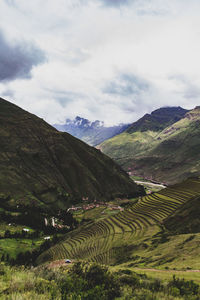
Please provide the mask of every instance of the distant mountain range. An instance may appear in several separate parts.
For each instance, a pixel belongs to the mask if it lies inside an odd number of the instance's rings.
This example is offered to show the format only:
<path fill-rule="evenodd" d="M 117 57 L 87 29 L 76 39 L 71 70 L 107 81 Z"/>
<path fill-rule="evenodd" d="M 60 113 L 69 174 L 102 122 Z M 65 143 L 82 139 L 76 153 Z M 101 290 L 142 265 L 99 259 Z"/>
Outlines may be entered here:
<path fill-rule="evenodd" d="M 76 137 L 82 140 L 88 144 L 92 146 L 95 146 L 112 137 L 116 135 L 121 133 L 128 128 L 129 124 L 120 124 L 115 126 L 107 127 L 104 124 L 104 122 L 97 120 L 93 122 L 90 121 L 81 117 L 77 116 L 74 120 L 67 119 L 65 123 L 66 124 L 60 125 L 62 124 L 54 124 L 53 126 L 60 131 L 67 132 Z"/>
<path fill-rule="evenodd" d="M 150 114 L 147 114 L 139 120 L 135 122 L 126 130 L 123 133 L 103 142 L 99 147 L 101 151 L 108 155 L 112 158 L 127 171 L 134 175 L 138 175 L 150 179 L 169 184 L 179 182 L 191 176 L 200 176 L 200 107 L 196 107 L 194 110 L 188 111 L 180 107 L 167 107 L 158 109 Z"/>
<path fill-rule="evenodd" d="M 20 210 L 25 211 L 36 209 L 40 211 L 50 212 L 65 209 L 71 205 L 81 201 L 83 197 L 87 197 L 91 200 L 109 200 L 116 197 L 133 196 L 141 193 L 140 187 L 135 184 L 123 170 L 108 157 L 95 148 L 91 147 L 67 133 L 59 132 L 43 120 L 23 110 L 17 106 L 1 98 L 0 99 L 0 203 L 0 208 L 2 207 L 8 211 Z"/>

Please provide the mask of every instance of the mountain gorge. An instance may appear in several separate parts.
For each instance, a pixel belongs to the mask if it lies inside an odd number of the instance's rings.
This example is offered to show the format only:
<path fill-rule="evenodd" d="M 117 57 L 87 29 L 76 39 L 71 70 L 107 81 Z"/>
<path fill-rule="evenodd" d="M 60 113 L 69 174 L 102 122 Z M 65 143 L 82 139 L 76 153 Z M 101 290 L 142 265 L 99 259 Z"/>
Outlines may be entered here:
<path fill-rule="evenodd" d="M 90 146 L 67 133 L 58 131 L 43 120 L 25 111 L 4 99 L 0 99 L 0 236 L 1 245 L 0 250 L 1 264 L 0 294 L 5 296 L 23 293 L 23 299 L 43 299 L 43 295 L 48 299 L 71 299 L 72 294 L 76 299 L 116 299 L 116 286 L 118 286 L 118 295 L 123 299 L 147 299 L 146 295 L 151 295 L 157 299 L 169 299 L 198 299 L 199 291 L 198 285 L 200 264 L 199 255 L 200 231 L 199 212 L 200 190 L 200 176 L 187 177 L 198 173 L 200 107 L 186 113 L 182 108 L 164 108 L 144 117 L 121 134 L 101 144 L 111 143 L 112 154 L 116 154 L 120 157 L 119 161 L 129 172 L 158 179 L 167 178 L 172 181 L 186 177 L 184 181 L 164 188 L 160 185 L 157 191 L 146 188 L 147 194 L 142 186 L 138 186 L 131 180 L 126 172 L 110 158 L 97 149 Z M 195 298 L 178 298 L 183 284 L 188 295 L 192 297 L 195 292 Z M 108 293 L 105 297 L 105 288 L 108 278 L 112 279 L 109 288 L 113 296 Z M 184 279 L 171 279 L 175 269 Z M 27 274 L 36 279 L 27 292 L 27 286 L 31 285 Z M 13 291 L 11 284 L 15 275 L 16 281 Z M 152 280 L 151 269 L 156 276 Z M 179 286 L 175 289 L 171 288 L 171 284 Z M 188 160 L 189 153 L 194 161 Z M 188 277 L 195 281 L 187 281 Z M 132 297 L 134 287 L 135 298 Z M 191 171 L 184 173 L 186 169 Z"/>
<path fill-rule="evenodd" d="M 90 121 L 81 117 L 77 116 L 74 120 L 67 119 L 65 124 L 61 125 L 62 124 L 54 124 L 53 126 L 60 131 L 67 132 L 72 135 L 82 140 L 88 144 L 92 146 L 95 146 L 103 142 L 103 141 L 113 137 L 114 136 L 121 133 L 128 128 L 129 124 L 122 124 L 114 126 L 106 127 L 102 121 L 97 120 L 93 122 Z"/>
<path fill-rule="evenodd" d="M 200 300 L 200 61 L 199 57 L 200 43 L 200 0 L 170 0 L 45 0 L 0 0 L 0 229 L 0 300 Z"/>
<path fill-rule="evenodd" d="M 137 175 L 153 180 L 170 184 L 178 182 L 192 176 L 198 176 L 200 173 L 200 166 L 199 162 L 200 158 L 199 150 L 200 144 L 200 106 L 190 111 L 187 111 L 179 107 L 176 108 L 162 108 L 154 112 L 150 115 L 146 115 L 138 121 L 134 123 L 123 133 L 102 143 L 99 147 L 103 152 L 111 157 L 122 166 L 125 170 Z M 155 114 L 158 117 L 155 119 Z"/>
<path fill-rule="evenodd" d="M 16 207 L 23 209 L 30 210 L 37 208 L 43 211 L 53 211 L 59 209 L 66 209 L 71 205 L 81 201 L 83 197 L 87 197 L 91 200 L 97 199 L 105 201 L 116 197 L 133 196 L 141 193 L 142 191 L 129 177 L 125 172 L 108 157 L 95 148 L 91 147 L 67 133 L 60 132 L 48 124 L 43 120 L 25 111 L 13 104 L 3 99 L 0 99 L 0 142 L 1 146 L 0 151 L 0 205 L 8 210 L 16 209 Z"/>

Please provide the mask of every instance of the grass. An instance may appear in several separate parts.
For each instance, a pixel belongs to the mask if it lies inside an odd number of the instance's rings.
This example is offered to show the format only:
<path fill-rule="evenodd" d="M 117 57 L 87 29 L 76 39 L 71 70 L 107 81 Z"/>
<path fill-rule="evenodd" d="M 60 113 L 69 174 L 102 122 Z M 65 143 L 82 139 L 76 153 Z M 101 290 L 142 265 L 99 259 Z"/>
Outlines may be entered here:
<path fill-rule="evenodd" d="M 184 272 L 157 271 L 153 272 L 146 270 L 125 268 L 121 267 L 109 267 L 101 266 L 97 264 L 76 262 L 69 266 L 65 265 L 58 265 L 28 269 L 21 267 L 10 267 L 0 263 L 0 299 L 16 299 L 25 300 L 40 299 L 38 300 L 47 299 L 61 300 L 72 299 L 79 299 L 112 300 L 117 299 L 150 300 L 198 300 L 200 295 L 199 282 L 199 278 L 195 277 L 195 281 L 191 281 L 191 274 Z M 176 277 L 172 277 L 175 273 Z"/>
<path fill-rule="evenodd" d="M 179 270 L 196 269 L 200 270 L 200 255 L 198 250 L 199 248 L 200 234 L 195 234 L 195 236 L 192 240 L 185 243 L 192 234 L 183 234 L 185 235 L 172 236 L 168 236 L 166 240 L 163 243 L 162 239 L 156 240 L 155 235 L 151 238 L 147 238 L 145 242 L 147 247 L 139 247 L 135 249 L 132 255 L 124 266 L 129 267 L 129 266 L 143 268 L 152 268 L 165 270 L 166 268 L 170 270 L 176 269 Z"/>
<path fill-rule="evenodd" d="M 34 230 L 31 228 L 30 227 L 17 224 L 13 224 L 9 225 L 7 223 L 3 222 L 1 223 L 0 224 L 0 236 L 3 236 L 6 230 L 9 230 L 12 234 L 18 232 L 22 232 L 23 228 L 29 229 L 29 232 L 33 232 Z"/>
<path fill-rule="evenodd" d="M 1 239 L 0 242 L 0 253 L 1 255 L 5 253 L 10 255 L 9 256 L 12 258 L 16 258 L 17 254 L 20 253 L 28 251 L 31 251 L 39 247 L 44 241 L 44 239 L 43 238 L 37 239 L 32 239 L 34 240 L 28 239 L 21 239 L 10 238 L 12 239 L 6 238 L 8 239 Z"/>
<path fill-rule="evenodd" d="M 40 245 L 45 241 L 44 238 L 46 236 L 42 231 L 36 236 L 38 237 L 30 237 L 28 236 L 36 231 L 32 229 L 31 227 L 14 224 L 11 224 L 10 227 L 7 223 L 3 222 L 1 223 L 0 224 L 0 237 L 1 235 L 0 244 L 0 257 L 4 256 L 8 254 L 9 258 L 13 258 L 15 259 L 19 253 L 23 253 L 27 251 L 31 252 L 36 249 L 39 249 Z M 4 238 L 4 233 L 9 230 L 11 236 L 6 238 Z M 23 233 L 23 228 L 29 229 L 29 232 L 25 235 L 23 237 L 22 231 Z M 18 233 L 21 235 L 17 237 L 11 235 L 17 234 Z"/>
<path fill-rule="evenodd" d="M 133 176 L 135 175 L 131 176 L 130 175 L 131 179 L 138 181 L 136 180 L 145 182 L 147 181 L 143 178 L 139 176 Z"/>
<path fill-rule="evenodd" d="M 24 299 L 28 300 L 37 299 L 41 300 L 46 299 L 51 299 L 51 295 L 50 290 L 51 290 L 50 285 L 48 281 L 40 277 L 36 276 L 36 274 L 30 270 L 22 268 L 11 268 L 2 264 L 0 266 L 1 270 L 0 289 L 0 299 Z M 54 281 L 51 282 L 52 288 L 54 285 Z M 55 299 L 59 299 L 56 296 Z"/>
<path fill-rule="evenodd" d="M 66 258 L 79 259 L 101 263 L 112 264 L 120 263 L 131 260 L 134 266 L 142 266 L 159 267 L 164 268 L 173 266 L 178 268 L 183 267 L 200 268 L 198 261 L 200 261 L 198 252 L 199 234 L 196 234 L 195 237 L 186 243 L 184 242 L 191 235 L 185 235 L 171 236 L 163 229 L 163 221 L 181 206 L 190 201 L 199 195 L 200 179 L 190 179 L 180 184 L 167 188 L 156 193 L 140 198 L 138 202 L 131 205 L 123 211 L 113 216 L 108 217 L 91 224 L 85 225 L 66 235 L 66 238 L 61 242 L 47 251 L 39 257 L 38 263 Z M 126 247 L 128 252 L 124 253 Z"/>
<path fill-rule="evenodd" d="M 139 274 L 145 274 L 149 277 L 157 279 L 158 278 L 163 281 L 167 280 L 168 281 L 172 279 L 173 275 L 174 275 L 180 278 L 184 278 L 186 280 L 192 280 L 198 284 L 200 285 L 200 272 L 193 271 L 189 271 L 165 270 L 153 270 L 155 271 L 149 270 L 144 270 L 137 268 L 131 268 L 129 269 L 136 272 Z"/>

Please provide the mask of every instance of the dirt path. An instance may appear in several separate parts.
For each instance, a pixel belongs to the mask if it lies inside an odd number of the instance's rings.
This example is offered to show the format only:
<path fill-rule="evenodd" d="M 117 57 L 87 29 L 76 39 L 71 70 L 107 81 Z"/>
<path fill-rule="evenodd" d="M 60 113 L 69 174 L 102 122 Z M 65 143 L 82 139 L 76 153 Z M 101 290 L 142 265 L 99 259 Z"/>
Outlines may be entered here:
<path fill-rule="evenodd" d="M 146 268 L 134 268 L 134 270 L 142 271 L 146 271 L 159 272 L 172 272 L 176 273 L 191 272 L 200 272 L 200 270 L 169 270 L 171 269 L 167 270 L 156 269 Z"/>
<path fill-rule="evenodd" d="M 71 263 L 65 263 L 65 259 L 61 259 L 63 260 L 58 260 L 48 263 L 47 266 L 49 268 L 60 268 L 61 266 L 65 266 L 67 268 L 71 266 L 74 261 L 71 261 Z"/>

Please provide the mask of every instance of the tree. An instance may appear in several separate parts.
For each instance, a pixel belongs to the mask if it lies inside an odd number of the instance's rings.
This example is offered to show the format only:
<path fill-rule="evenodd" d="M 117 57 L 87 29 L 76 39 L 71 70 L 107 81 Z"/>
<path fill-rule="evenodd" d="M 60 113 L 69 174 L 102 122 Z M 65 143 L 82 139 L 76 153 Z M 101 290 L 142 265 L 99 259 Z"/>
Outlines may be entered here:
<path fill-rule="evenodd" d="M 4 234 L 4 238 L 10 238 L 11 237 L 11 233 L 10 230 L 6 230 Z"/>

